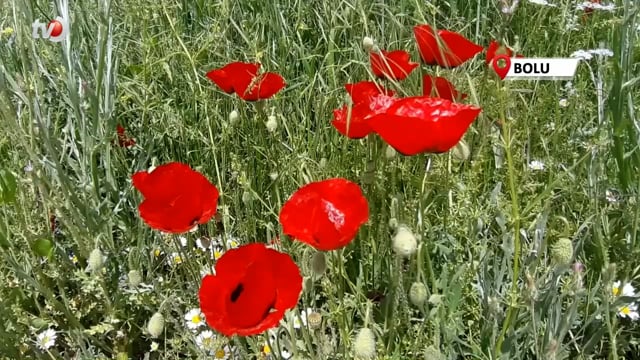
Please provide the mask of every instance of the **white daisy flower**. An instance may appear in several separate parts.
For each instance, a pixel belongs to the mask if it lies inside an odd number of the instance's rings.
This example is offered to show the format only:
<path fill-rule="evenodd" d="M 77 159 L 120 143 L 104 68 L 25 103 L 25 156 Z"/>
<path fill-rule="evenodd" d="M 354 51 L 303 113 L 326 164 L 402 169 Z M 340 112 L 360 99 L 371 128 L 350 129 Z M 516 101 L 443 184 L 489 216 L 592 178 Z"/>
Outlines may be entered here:
<path fill-rule="evenodd" d="M 596 49 L 588 50 L 588 51 L 590 54 L 602 57 L 610 57 L 614 56 L 614 52 L 609 49 L 601 48 L 600 49 Z"/>
<path fill-rule="evenodd" d="M 563 98 L 559 100 L 559 106 L 563 108 L 569 107 L 568 106 L 569 104 L 567 99 Z"/>
<path fill-rule="evenodd" d="M 194 308 L 196 309 L 192 309 L 185 314 L 186 325 L 189 329 L 194 330 L 198 329 L 200 327 L 205 325 L 204 316 L 199 308 Z"/>
<path fill-rule="evenodd" d="M 612 291 L 612 295 L 615 297 L 620 296 L 620 295 L 626 297 L 632 297 L 635 295 L 635 291 L 633 287 L 630 283 L 625 283 L 621 288 L 621 281 L 617 281 L 613 283 L 611 291 Z"/>
<path fill-rule="evenodd" d="M 528 2 L 533 4 L 547 6 L 552 7 L 556 7 L 556 5 L 554 4 L 552 4 L 545 0 L 528 0 Z"/>
<path fill-rule="evenodd" d="M 584 3 L 578 4 L 576 8 L 579 10 L 591 9 L 595 10 L 608 11 L 612 12 L 616 8 L 614 4 L 603 4 L 591 1 L 585 1 Z"/>
<path fill-rule="evenodd" d="M 57 337 L 56 331 L 50 328 L 38 334 L 37 337 L 36 343 L 39 348 L 43 350 L 47 350 L 55 345 L 55 341 Z"/>
<path fill-rule="evenodd" d="M 591 53 L 587 51 L 583 50 L 577 50 L 570 55 L 571 58 L 578 58 L 582 60 L 589 60 L 593 57 Z"/>
<path fill-rule="evenodd" d="M 199 348 L 207 352 L 213 356 L 213 359 L 222 359 L 224 360 L 229 359 L 232 354 L 233 349 L 227 345 L 220 347 L 215 334 L 211 330 L 206 330 L 199 334 L 196 338 L 196 343 Z"/>
<path fill-rule="evenodd" d="M 201 279 L 208 275 L 215 275 L 215 269 L 211 269 L 208 267 L 206 267 L 200 270 Z"/>
<path fill-rule="evenodd" d="M 624 305 L 619 307 L 618 310 L 618 314 L 619 316 L 624 318 L 624 317 L 628 318 L 632 320 L 636 320 L 640 318 L 640 315 L 637 310 L 637 305 L 632 303 L 633 304 Z"/>
<path fill-rule="evenodd" d="M 231 236 L 229 237 L 228 237 L 226 241 L 227 249 L 229 249 L 236 248 L 240 246 L 240 240 L 236 238 Z"/>
<path fill-rule="evenodd" d="M 216 246 L 210 248 L 210 253 L 212 261 L 213 260 L 217 260 L 221 258 L 224 253 L 224 249 L 220 247 Z"/>
<path fill-rule="evenodd" d="M 544 163 L 540 161 L 536 160 L 532 160 L 528 165 L 529 169 L 539 171 L 544 170 Z"/>

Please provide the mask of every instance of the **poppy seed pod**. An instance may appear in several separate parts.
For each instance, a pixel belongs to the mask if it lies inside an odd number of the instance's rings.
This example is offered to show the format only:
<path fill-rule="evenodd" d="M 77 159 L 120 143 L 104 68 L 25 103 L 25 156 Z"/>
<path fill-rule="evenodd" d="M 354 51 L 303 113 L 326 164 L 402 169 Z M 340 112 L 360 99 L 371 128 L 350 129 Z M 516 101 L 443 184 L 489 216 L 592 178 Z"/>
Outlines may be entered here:
<path fill-rule="evenodd" d="M 127 277 L 129 285 L 133 287 L 137 287 L 142 281 L 142 276 L 140 272 L 136 270 L 132 270 L 128 273 Z"/>
<path fill-rule="evenodd" d="M 400 226 L 398 229 L 396 234 L 393 239 L 393 247 L 395 252 L 400 256 L 405 257 L 409 257 L 415 253 L 417 248 L 417 240 L 413 233 L 405 226 Z"/>
<path fill-rule="evenodd" d="M 369 360 L 374 359 L 376 355 L 376 351 L 375 336 L 372 330 L 368 328 L 362 328 L 356 336 L 354 342 L 354 348 L 355 358 L 365 360 Z"/>
<path fill-rule="evenodd" d="M 103 267 L 104 263 L 104 258 L 102 253 L 99 248 L 95 248 L 90 254 L 88 260 L 88 266 L 87 270 L 90 271 L 94 272 L 99 270 Z"/>
<path fill-rule="evenodd" d="M 164 319 L 163 315 L 158 312 L 156 312 L 150 319 L 148 323 L 147 329 L 150 335 L 154 338 L 158 338 L 162 333 L 164 329 Z"/>
<path fill-rule="evenodd" d="M 321 327 L 322 319 L 322 315 L 316 312 L 312 312 L 308 314 L 307 315 L 307 321 L 310 328 L 310 329 L 315 330 L 320 328 Z"/>
<path fill-rule="evenodd" d="M 277 128 L 278 125 L 276 116 L 272 115 L 270 115 L 266 123 L 266 127 L 269 132 L 274 132 Z"/>
<path fill-rule="evenodd" d="M 325 272 L 327 268 L 326 257 L 324 252 L 322 251 L 318 251 L 313 254 L 311 261 L 311 268 L 314 273 L 319 276 L 323 275 Z"/>
<path fill-rule="evenodd" d="M 232 111 L 231 111 L 228 117 L 229 123 L 232 124 L 236 122 L 239 118 L 239 114 L 238 111 L 234 110 Z"/>
<path fill-rule="evenodd" d="M 423 283 L 419 282 L 414 282 L 411 286 L 409 292 L 409 298 L 412 304 L 417 307 L 421 307 L 427 299 L 427 288 Z"/>
<path fill-rule="evenodd" d="M 371 37 L 365 36 L 362 43 L 363 47 L 365 50 L 365 51 L 369 52 L 373 49 L 374 45 L 374 41 Z"/>
<path fill-rule="evenodd" d="M 551 254 L 554 261 L 559 265 L 563 266 L 567 266 L 570 264 L 573 257 L 573 246 L 571 240 L 567 238 L 561 238 L 554 244 L 551 250 Z"/>

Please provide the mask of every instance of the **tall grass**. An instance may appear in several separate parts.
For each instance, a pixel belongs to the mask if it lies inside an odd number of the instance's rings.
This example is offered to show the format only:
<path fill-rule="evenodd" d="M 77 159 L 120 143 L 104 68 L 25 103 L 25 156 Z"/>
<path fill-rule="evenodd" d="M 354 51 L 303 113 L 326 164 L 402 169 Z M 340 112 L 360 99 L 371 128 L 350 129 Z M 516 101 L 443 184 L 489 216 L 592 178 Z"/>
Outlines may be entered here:
<path fill-rule="evenodd" d="M 638 5 L 629 0 L 619 1 L 615 12 L 593 12 L 576 32 L 565 30 L 573 16 L 581 16 L 573 1 L 561 1 L 551 8 L 522 1 L 513 14 L 502 14 L 500 1 L 285 1 L 151 1 L 143 0 L 45 3 L 26 0 L 10 0 L 0 10 L 0 154 L 0 244 L 2 249 L 0 301 L 0 352 L 6 359 L 33 358 L 188 358 L 205 356 L 184 324 L 184 313 L 198 306 L 197 294 L 201 271 L 212 266 L 211 260 L 193 248 L 200 236 L 267 243 L 280 234 L 277 215 L 291 192 L 310 181 L 342 176 L 360 183 L 370 204 L 370 220 L 350 247 L 328 254 L 329 270 L 322 276 L 314 275 L 309 264 L 315 252 L 284 237 L 281 245 L 301 265 L 306 282 L 300 305 L 279 330 L 286 335 L 274 342 L 265 336 L 230 340 L 242 359 L 265 355 L 264 344 L 285 347 L 301 359 L 352 359 L 354 334 L 366 324 L 375 332 L 379 359 L 459 358 L 492 359 L 544 359 L 631 358 L 638 355 L 638 323 L 618 316 L 618 307 L 635 299 L 611 297 L 611 285 L 616 279 L 637 285 L 639 167 L 638 86 Z M 451 154 L 385 157 L 386 145 L 374 137 L 359 141 L 344 139 L 330 126 L 331 112 L 345 101 L 344 83 L 372 79 L 362 37 L 371 35 L 382 49 L 407 49 L 417 58 L 411 27 L 422 22 L 461 32 L 483 46 L 495 38 L 532 57 L 565 57 L 579 49 L 610 48 L 615 56 L 582 62 L 573 82 L 500 82 L 487 69 L 481 56 L 458 70 L 425 69 L 451 79 L 484 112 L 465 136 L 472 156 L 463 162 Z M 219 218 L 185 236 L 190 244 L 182 248 L 176 238 L 159 234 L 140 221 L 136 208 L 140 200 L 130 183 L 131 173 L 170 161 L 184 161 L 204 173 L 221 191 Z M 234 60 L 260 61 L 265 70 L 280 72 L 288 82 L 284 91 L 262 105 L 246 103 L 218 91 L 203 74 Z M 31 38 L 32 21 L 68 14 L 71 26 L 69 40 L 57 43 Z M 408 225 L 420 240 L 418 254 L 404 262 L 391 249 L 392 224 Z M 574 249 L 570 265 L 558 266 L 550 252 L 560 238 L 571 238 Z M 294 329 L 292 318 L 308 307 L 323 315 L 322 327 Z M 167 318 L 163 336 L 153 340 L 146 330 L 147 321 L 157 310 Z M 36 334 L 50 327 L 60 332 L 55 346 L 44 352 L 35 345 Z M 423 307 L 412 306 L 407 294 L 413 282 L 425 282 L 428 300 Z M 122 124 L 138 143 L 133 149 L 116 146 L 116 124 Z M 89 255 L 97 247 L 107 258 L 99 273 L 85 272 Z M 422 86 L 415 73 L 397 89 L 403 94 L 419 94 Z M 140 271 L 147 287 L 134 289 L 127 279 L 130 271 Z M 268 115 L 275 115 L 280 126 L 272 133 L 264 126 Z M 528 166 L 534 160 L 544 161 L 545 169 L 536 171 Z M 233 109 L 239 112 L 238 122 L 228 121 Z M 184 261 L 178 265 L 171 254 L 179 254 Z"/>

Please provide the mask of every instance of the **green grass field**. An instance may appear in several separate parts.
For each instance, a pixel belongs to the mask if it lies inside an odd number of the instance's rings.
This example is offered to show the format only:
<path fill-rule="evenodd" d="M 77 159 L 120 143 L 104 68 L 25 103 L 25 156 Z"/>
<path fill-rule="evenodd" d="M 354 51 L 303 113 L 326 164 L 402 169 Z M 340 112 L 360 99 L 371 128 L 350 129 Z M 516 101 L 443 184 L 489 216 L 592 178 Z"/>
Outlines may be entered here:
<path fill-rule="evenodd" d="M 199 358 L 249 359 L 640 359 L 640 329 L 634 287 L 640 287 L 640 179 L 640 19 L 640 3 L 632 0 L 602 0 L 616 8 L 584 14 L 575 0 L 521 1 L 510 9 L 511 1 L 485 0 L 414 1 L 170 0 L 77 1 L 5 0 L 0 11 L 0 359 L 176 359 Z M 580 62 L 574 81 L 500 81 L 481 54 L 454 70 L 422 65 L 402 82 L 381 81 L 402 96 L 422 94 L 421 74 L 444 76 L 469 96 L 463 101 L 483 109 L 464 136 L 468 155 L 458 147 L 446 153 L 402 156 L 373 134 L 357 141 L 343 136 L 331 125 L 332 113 L 348 100 L 344 84 L 374 79 L 363 39 L 370 36 L 380 49 L 409 51 L 420 62 L 412 28 L 420 23 L 454 31 L 485 47 L 494 39 L 529 57 L 568 57 L 580 50 L 609 49 Z M 229 248 L 255 242 L 268 243 L 279 236 L 279 250 L 290 255 L 300 268 L 304 286 L 298 306 L 287 313 L 279 327 L 259 335 L 226 337 L 184 316 L 200 306 L 198 294 L 202 277 Z M 285 201 L 303 184 L 338 177 L 358 183 L 368 202 L 369 217 L 349 246 L 324 253 L 284 235 L 278 216 Z M 173 161 L 184 162 L 207 177 L 220 191 L 216 216 L 193 232 L 169 236 L 149 227 L 139 216 L 140 193 L 132 186 L 131 175 Z M 268 101 L 248 102 L 222 91 L 204 75 L 233 61 L 261 62 L 262 70 L 282 74 L 287 86 Z M 31 23 L 60 15 L 70 18 L 68 40 L 58 43 L 32 37 Z M 396 253 L 398 229 L 418 243 L 405 258 Z M 122 125 L 136 146 L 118 147 L 116 125 Z M 200 249 L 204 238 L 220 241 L 212 257 Z"/>

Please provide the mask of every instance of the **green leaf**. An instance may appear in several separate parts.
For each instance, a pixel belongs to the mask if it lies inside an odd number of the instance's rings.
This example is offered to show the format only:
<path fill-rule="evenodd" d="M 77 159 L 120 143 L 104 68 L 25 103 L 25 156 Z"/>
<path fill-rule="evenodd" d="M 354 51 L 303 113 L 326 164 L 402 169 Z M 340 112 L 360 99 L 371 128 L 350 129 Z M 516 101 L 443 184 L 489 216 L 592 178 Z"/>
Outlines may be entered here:
<path fill-rule="evenodd" d="M 0 170 L 0 203 L 7 203 L 14 202 L 16 198 L 17 183 L 15 177 L 11 172 L 4 170 Z"/>
<path fill-rule="evenodd" d="M 39 256 L 46 257 L 50 257 L 53 252 L 53 242 L 50 240 L 42 238 L 40 238 L 35 241 L 32 247 L 33 251 Z"/>

